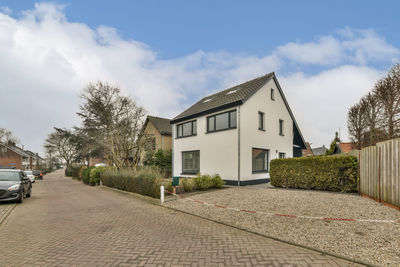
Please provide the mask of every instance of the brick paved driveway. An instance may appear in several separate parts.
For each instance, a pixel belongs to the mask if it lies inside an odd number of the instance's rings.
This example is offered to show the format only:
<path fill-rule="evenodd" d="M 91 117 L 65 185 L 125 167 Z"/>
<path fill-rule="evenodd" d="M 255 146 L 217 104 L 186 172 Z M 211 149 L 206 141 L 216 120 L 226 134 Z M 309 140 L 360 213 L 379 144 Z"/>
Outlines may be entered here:
<path fill-rule="evenodd" d="M 131 196 L 96 187 L 90 187 L 64 177 L 61 170 L 46 176 L 44 180 L 36 183 L 33 188 L 33 196 L 17 207 L 0 226 L 0 236 L 1 266 L 32 265 L 55 265 L 59 266 L 80 265 L 91 266 L 96 265 L 143 266 L 280 266 L 284 265 L 339 266 L 346 266 L 350 264 L 342 260 L 252 234 L 188 215 L 157 206 Z"/>

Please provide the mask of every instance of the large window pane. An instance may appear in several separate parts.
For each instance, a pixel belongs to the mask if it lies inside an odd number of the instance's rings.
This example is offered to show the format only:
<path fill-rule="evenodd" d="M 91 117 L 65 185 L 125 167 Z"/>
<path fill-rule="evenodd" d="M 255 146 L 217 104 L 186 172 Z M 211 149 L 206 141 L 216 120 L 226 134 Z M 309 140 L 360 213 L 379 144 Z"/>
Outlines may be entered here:
<path fill-rule="evenodd" d="M 236 115 L 236 111 L 234 111 L 230 113 L 230 127 L 232 128 L 236 127 L 237 123 Z"/>
<path fill-rule="evenodd" d="M 266 172 L 268 171 L 269 161 L 269 151 L 264 149 L 254 149 L 253 147 L 252 152 L 252 171 L 255 172 Z"/>
<path fill-rule="evenodd" d="M 183 136 L 187 136 L 192 135 L 192 123 L 190 122 L 191 123 L 187 123 L 183 124 Z"/>
<path fill-rule="evenodd" d="M 183 164 L 182 168 L 182 172 L 185 173 L 195 174 L 199 173 L 200 160 L 199 153 L 201 152 L 197 151 L 190 151 L 188 152 L 182 152 L 182 164 Z"/>
<path fill-rule="evenodd" d="M 216 130 L 220 130 L 229 128 L 229 117 L 228 113 L 224 113 L 215 116 L 216 124 Z"/>
<path fill-rule="evenodd" d="M 193 123 L 193 127 L 192 125 L 193 128 L 192 133 L 194 136 L 197 132 L 197 122 L 195 121 L 191 122 Z"/>
<path fill-rule="evenodd" d="M 182 137 L 183 134 L 182 129 L 183 129 L 182 125 L 178 125 L 177 128 L 177 135 L 178 137 Z"/>

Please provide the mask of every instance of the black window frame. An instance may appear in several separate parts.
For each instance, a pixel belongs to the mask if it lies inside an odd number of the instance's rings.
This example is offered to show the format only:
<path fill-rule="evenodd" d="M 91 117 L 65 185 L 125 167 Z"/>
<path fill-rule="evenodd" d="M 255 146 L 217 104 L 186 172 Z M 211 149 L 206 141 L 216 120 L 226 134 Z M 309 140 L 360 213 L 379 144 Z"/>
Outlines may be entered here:
<path fill-rule="evenodd" d="M 181 152 L 182 160 L 181 158 L 182 163 L 181 168 L 181 174 L 194 175 L 198 175 L 196 174 L 200 173 L 200 150 L 191 150 L 189 151 L 183 151 Z M 184 153 L 192 153 L 194 152 L 198 152 L 198 161 L 199 159 L 198 166 L 198 170 L 193 172 L 187 171 L 184 170 Z"/>
<path fill-rule="evenodd" d="M 271 90 L 271 100 L 275 101 L 274 91 L 275 93 L 275 91 L 272 87 Z"/>
<path fill-rule="evenodd" d="M 211 133 L 223 131 L 227 130 L 236 129 L 237 127 L 237 110 L 235 109 L 233 110 L 227 111 L 209 116 L 206 119 L 206 127 L 207 129 L 206 133 Z M 228 113 L 228 128 L 224 128 L 222 129 L 216 130 L 216 116 L 224 114 L 225 114 Z M 232 113 L 236 113 L 236 121 L 235 126 L 232 126 L 231 123 L 231 115 Z M 214 118 L 214 130 L 210 131 L 209 126 L 209 120 L 210 118 Z"/>
<path fill-rule="evenodd" d="M 286 153 L 284 152 L 279 152 L 279 159 L 285 159 L 286 157 Z"/>
<path fill-rule="evenodd" d="M 252 147 L 252 172 L 253 174 L 262 173 L 269 173 L 270 165 L 270 150 L 268 149 Z M 265 169 L 265 159 L 264 157 L 263 164 L 263 170 L 254 170 L 253 157 L 253 150 L 261 150 L 266 152 L 267 158 L 267 165 Z"/>
<path fill-rule="evenodd" d="M 258 130 L 265 131 L 265 113 L 260 111 L 258 113 Z M 261 121 L 261 126 L 260 124 Z"/>
<path fill-rule="evenodd" d="M 280 119 L 279 120 L 279 134 L 280 136 L 284 136 L 284 120 Z"/>
<path fill-rule="evenodd" d="M 181 138 L 189 137 L 198 135 L 197 134 L 197 120 L 194 120 L 190 121 L 182 123 L 176 125 L 176 139 Z M 183 129 L 183 125 L 185 124 L 189 124 L 190 122 L 191 126 L 191 134 L 189 135 L 184 135 Z M 179 129 L 180 125 L 182 128 L 182 134 L 183 135 L 179 136 Z M 196 124 L 196 131 L 194 131 L 194 127 L 193 126 L 195 122 Z"/>

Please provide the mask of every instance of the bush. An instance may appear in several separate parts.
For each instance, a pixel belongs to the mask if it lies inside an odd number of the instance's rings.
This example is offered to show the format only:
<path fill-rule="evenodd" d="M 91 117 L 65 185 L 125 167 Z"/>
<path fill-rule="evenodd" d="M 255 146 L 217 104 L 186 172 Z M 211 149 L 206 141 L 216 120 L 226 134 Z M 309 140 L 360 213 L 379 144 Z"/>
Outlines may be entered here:
<path fill-rule="evenodd" d="M 270 172 L 271 183 L 273 186 L 280 187 L 334 191 L 350 192 L 357 191 L 358 177 L 358 167 L 357 158 L 347 155 L 345 156 L 323 156 L 299 158 L 281 159 L 272 160 L 270 164 L 271 169 Z"/>
<path fill-rule="evenodd" d="M 98 167 L 93 168 L 90 173 L 89 178 L 90 176 L 90 185 L 99 185 L 100 183 L 100 174 L 106 170 L 106 167 L 102 166 L 98 166 Z"/>
<path fill-rule="evenodd" d="M 160 198 L 160 187 L 164 180 L 165 179 L 159 178 L 162 176 L 156 168 L 145 167 L 135 170 L 130 169 L 122 170 L 108 169 L 100 173 L 100 175 L 103 185 L 111 187 L 152 197 L 156 198 Z"/>
<path fill-rule="evenodd" d="M 197 177 L 193 178 L 192 178 L 194 182 L 196 189 L 200 190 L 204 190 L 210 188 L 214 186 L 212 179 L 210 175 L 202 175 L 198 174 Z"/>
<path fill-rule="evenodd" d="M 184 189 L 185 192 L 189 192 L 193 191 L 193 190 L 195 186 L 195 181 L 194 183 L 193 179 L 189 178 L 185 178 L 181 179 L 182 181 L 182 185 Z M 172 184 L 171 185 L 172 187 Z"/>
<path fill-rule="evenodd" d="M 215 188 L 222 188 L 222 187 L 225 183 L 221 177 L 220 178 L 219 174 L 215 174 L 212 178 L 212 181 Z"/>
<path fill-rule="evenodd" d="M 163 182 L 163 184 L 165 188 L 165 190 L 169 191 L 170 192 L 174 191 L 173 190 L 172 181 L 169 179 L 165 179 Z"/>
<path fill-rule="evenodd" d="M 89 166 L 91 167 L 87 167 L 83 170 L 82 175 L 82 179 L 83 183 L 88 184 L 90 184 L 90 175 L 91 171 L 96 167 L 93 166 Z"/>
<path fill-rule="evenodd" d="M 68 166 L 65 171 L 65 175 L 69 177 L 77 178 L 79 173 L 79 171 L 82 165 L 78 164 L 72 164 Z"/>
<path fill-rule="evenodd" d="M 79 171 L 78 177 L 77 178 L 78 180 L 82 180 L 82 175 L 84 170 L 87 166 L 84 165 L 83 167 L 82 165 Z"/>

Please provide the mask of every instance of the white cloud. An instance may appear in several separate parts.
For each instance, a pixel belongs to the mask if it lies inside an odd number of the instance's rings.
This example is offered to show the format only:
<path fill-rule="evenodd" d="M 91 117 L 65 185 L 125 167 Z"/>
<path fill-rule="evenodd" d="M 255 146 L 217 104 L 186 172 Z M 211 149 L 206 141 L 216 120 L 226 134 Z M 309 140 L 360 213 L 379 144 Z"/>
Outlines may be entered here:
<path fill-rule="evenodd" d="M 320 144 L 329 142 L 332 134 L 338 127 L 344 128 L 348 106 L 370 89 L 380 72 L 371 67 L 359 66 L 371 60 L 378 60 L 382 57 L 389 62 L 399 54 L 398 49 L 386 43 L 384 39 L 371 30 L 359 31 L 346 28 L 336 36 L 326 36 L 318 38 L 315 42 L 301 43 L 290 43 L 277 48 L 274 53 L 260 57 L 249 55 L 228 53 L 223 51 L 208 53 L 200 51 L 175 59 L 163 60 L 148 45 L 136 40 L 126 40 L 120 37 L 116 29 L 103 25 L 93 29 L 84 24 L 71 22 L 64 16 L 63 7 L 50 4 L 36 4 L 34 9 L 25 11 L 22 17 L 17 19 L 0 9 L 0 72 L 2 76 L 0 84 L 0 98 L 3 102 L 0 106 L 0 126 L 13 130 L 30 149 L 40 150 L 44 139 L 54 126 L 67 127 L 78 124 L 79 120 L 75 114 L 79 107 L 78 92 L 90 82 L 98 80 L 105 80 L 120 86 L 124 92 L 132 96 L 152 114 L 167 117 L 172 117 L 194 102 L 208 94 L 272 71 L 277 73 L 306 138 L 312 142 Z M 311 76 L 303 73 L 279 75 L 290 68 L 288 62 L 333 66 L 332 68 Z M 342 66 L 345 61 L 349 62 L 355 66 Z"/>
<path fill-rule="evenodd" d="M 0 6 L 0 13 L 6 14 L 8 15 L 12 13 L 12 10 L 8 7 L 4 6 Z"/>

